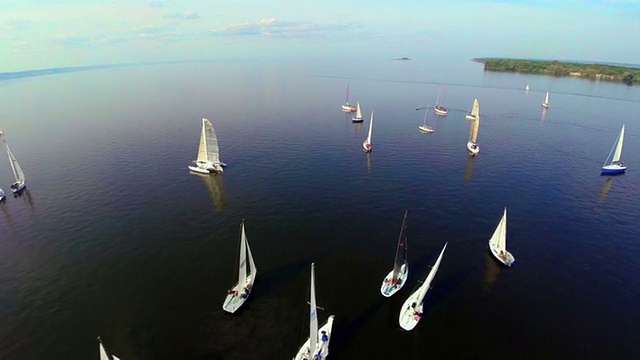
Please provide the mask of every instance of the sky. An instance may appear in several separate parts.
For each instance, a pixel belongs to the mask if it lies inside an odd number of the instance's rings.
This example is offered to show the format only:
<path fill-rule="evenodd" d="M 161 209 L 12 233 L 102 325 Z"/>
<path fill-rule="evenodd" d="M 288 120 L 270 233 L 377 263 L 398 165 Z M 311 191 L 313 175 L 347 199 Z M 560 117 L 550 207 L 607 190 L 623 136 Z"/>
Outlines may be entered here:
<path fill-rule="evenodd" d="M 228 59 L 306 59 L 376 57 L 389 58 L 406 56 L 416 59 L 436 56 L 446 58 L 502 57 L 559 60 L 595 61 L 640 64 L 640 0 L 446 0 L 389 1 L 375 0 L 253 1 L 227 0 L 0 0 L 0 72 L 7 72 L 62 67 L 128 63 Z"/>

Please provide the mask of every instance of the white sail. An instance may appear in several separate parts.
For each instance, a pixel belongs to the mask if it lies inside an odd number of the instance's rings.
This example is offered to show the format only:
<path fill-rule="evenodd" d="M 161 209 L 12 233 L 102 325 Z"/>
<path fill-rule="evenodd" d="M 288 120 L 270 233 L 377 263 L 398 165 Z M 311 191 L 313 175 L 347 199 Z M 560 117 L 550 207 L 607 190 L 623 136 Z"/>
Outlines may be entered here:
<path fill-rule="evenodd" d="M 230 313 L 236 312 L 246 301 L 250 295 L 254 283 L 257 275 L 257 271 L 252 254 L 250 250 L 248 240 L 245 233 L 244 220 L 241 225 L 238 271 L 238 281 L 234 284 L 232 288 L 227 291 L 227 295 L 223 304 L 223 309 Z M 249 262 L 249 267 L 247 270 L 247 259 Z"/>
<path fill-rule="evenodd" d="M 315 354 L 317 345 L 318 333 L 318 326 L 317 311 L 315 293 L 315 282 L 314 265 L 312 262 L 311 269 L 311 274 L 310 297 L 310 338 L 309 336 L 310 342 L 309 346 L 310 354 Z"/>
<path fill-rule="evenodd" d="M 360 102 L 357 102 L 357 106 L 356 117 L 355 116 L 354 120 L 363 120 L 363 115 L 362 117 L 361 109 L 359 103 Z"/>
<path fill-rule="evenodd" d="M 547 90 L 546 95 L 544 103 L 545 101 L 545 104 L 549 104 L 549 93 Z"/>
<path fill-rule="evenodd" d="M 617 144 L 612 161 L 613 162 L 619 162 L 621 157 L 623 146 L 624 139 L 625 125 L 623 125 L 618 139 Z"/>
<path fill-rule="evenodd" d="M 390 297 L 402 288 L 406 282 L 408 275 L 407 246 L 407 239 L 405 235 L 406 226 L 406 222 L 408 211 L 405 211 L 403 221 L 401 227 L 396 250 L 393 269 L 385 276 L 380 289 L 383 296 Z"/>
<path fill-rule="evenodd" d="M 215 165 L 220 164 L 219 153 L 218 139 L 214 128 L 211 122 L 207 119 L 203 118 L 203 131 L 205 135 L 206 139 L 206 146 L 207 160 Z"/>
<path fill-rule="evenodd" d="M 110 360 L 110 359 L 102 343 L 99 344 L 100 352 L 100 360 Z"/>
<path fill-rule="evenodd" d="M 370 122 L 367 139 L 366 138 L 367 144 L 372 144 L 372 129 L 374 117 L 374 113 L 372 110 L 370 118 Z"/>
<path fill-rule="evenodd" d="M 240 284 L 246 281 L 247 269 L 246 258 L 247 248 L 247 244 L 245 231 L 244 226 L 244 221 L 241 225 L 241 231 L 240 250 L 239 265 L 239 269 L 238 280 Z"/>
<path fill-rule="evenodd" d="M 434 265 L 430 271 L 425 281 L 422 285 L 419 290 L 418 298 L 420 302 L 422 302 L 436 274 L 441 262 L 444 253 L 448 244 L 446 242 Z"/>
<path fill-rule="evenodd" d="M 507 211 L 506 206 L 504 210 L 503 216 L 495 231 L 490 239 L 490 244 L 492 244 L 500 251 L 506 252 L 506 240 L 507 218 Z"/>
<path fill-rule="evenodd" d="M 203 118 L 203 122 L 201 131 L 201 135 L 199 143 L 198 151 L 196 161 L 199 163 L 205 163 L 209 161 L 208 157 L 207 146 L 206 138 L 205 125 L 205 119 Z"/>
<path fill-rule="evenodd" d="M 477 99 L 474 99 L 474 101 L 471 113 L 474 119 L 470 121 L 470 132 L 469 141 L 475 143 L 477 142 L 477 138 L 479 129 L 480 116 L 479 103 Z"/>
<path fill-rule="evenodd" d="M 5 144 L 12 169 L 14 175 L 15 181 L 20 183 L 24 183 L 25 178 L 24 173 L 12 152 L 11 151 L 8 145 L 5 140 Z"/>

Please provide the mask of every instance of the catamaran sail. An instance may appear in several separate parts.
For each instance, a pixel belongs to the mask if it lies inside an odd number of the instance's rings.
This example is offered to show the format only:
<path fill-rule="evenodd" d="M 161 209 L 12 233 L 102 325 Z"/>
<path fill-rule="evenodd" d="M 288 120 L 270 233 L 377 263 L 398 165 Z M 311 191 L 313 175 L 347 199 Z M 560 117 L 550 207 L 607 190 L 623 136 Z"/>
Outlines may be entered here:
<path fill-rule="evenodd" d="M 401 289 L 406 282 L 408 275 L 407 246 L 407 238 L 405 234 L 408 211 L 405 211 L 403 220 L 400 231 L 394 262 L 394 266 L 392 270 L 384 279 L 381 286 L 381 292 L 383 296 L 387 297 L 391 296 Z"/>
<path fill-rule="evenodd" d="M 254 284 L 257 271 L 245 232 L 244 221 L 241 224 L 240 247 L 238 275 L 238 281 L 228 292 L 223 305 L 223 309 L 229 313 L 233 313 L 241 307 L 249 297 Z"/>
<path fill-rule="evenodd" d="M 477 99 L 474 99 L 474 101 L 471 113 L 473 120 L 470 120 L 469 129 L 469 140 L 467 144 L 467 148 L 470 153 L 474 155 L 479 152 L 479 146 L 477 143 L 477 139 L 479 128 L 480 116 L 479 103 Z"/>
<path fill-rule="evenodd" d="M 507 266 L 511 266 L 515 260 L 512 254 L 507 251 L 506 244 L 507 218 L 507 208 L 505 207 L 503 215 L 498 225 L 489 241 L 489 247 L 491 251 L 495 258 Z"/>
<path fill-rule="evenodd" d="M 623 173 L 627 168 L 625 164 L 620 160 L 621 158 L 624 140 L 625 128 L 624 124 L 618 137 L 605 162 L 602 167 L 602 174 L 610 174 Z M 609 160 L 613 151 L 613 156 L 609 163 Z"/>
<path fill-rule="evenodd" d="M 324 359 L 329 355 L 329 344 L 331 337 L 334 315 L 330 315 L 327 321 L 322 327 L 318 328 L 318 323 L 316 299 L 314 266 L 313 262 L 311 266 L 309 313 L 309 339 L 303 344 L 294 358 L 294 360 L 301 360 Z"/>
<path fill-rule="evenodd" d="M 227 165 L 220 161 L 218 141 L 215 130 L 211 122 L 207 118 L 202 118 L 202 127 L 200 140 L 198 150 L 197 158 L 194 165 L 189 166 L 189 169 L 198 172 L 206 173 L 217 172 L 223 172 L 223 167 Z"/>
<path fill-rule="evenodd" d="M 439 267 L 448 243 L 446 243 L 441 251 L 441 252 L 434 265 L 430 271 L 427 277 L 420 287 L 413 293 L 409 297 L 404 303 L 401 309 L 402 309 L 399 316 L 399 325 L 405 330 L 410 331 L 416 326 L 421 319 L 423 312 L 423 305 L 425 296 L 429 289 Z"/>
<path fill-rule="evenodd" d="M 12 152 L 11 152 L 10 148 L 8 144 L 4 138 L 4 133 L 0 131 L 0 137 L 2 137 L 13 173 L 15 181 L 10 187 L 13 193 L 17 193 L 21 191 L 25 188 L 25 176 L 23 171 Z"/>
<path fill-rule="evenodd" d="M 372 129 L 374 117 L 374 113 L 372 110 L 371 114 L 369 128 L 367 137 L 363 143 L 363 150 L 366 152 L 370 152 L 372 149 L 373 144 L 372 143 Z"/>

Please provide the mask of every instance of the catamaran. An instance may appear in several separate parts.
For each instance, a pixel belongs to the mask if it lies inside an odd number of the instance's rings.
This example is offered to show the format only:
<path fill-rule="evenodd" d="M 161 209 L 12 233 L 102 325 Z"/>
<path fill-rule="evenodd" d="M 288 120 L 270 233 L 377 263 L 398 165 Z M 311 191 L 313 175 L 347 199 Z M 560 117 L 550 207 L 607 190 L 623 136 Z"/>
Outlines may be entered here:
<path fill-rule="evenodd" d="M 346 96 L 345 104 L 342 105 L 342 111 L 345 112 L 354 112 L 356 111 L 356 107 L 350 104 L 349 103 L 349 85 L 347 85 L 347 89 Z"/>
<path fill-rule="evenodd" d="M 444 90 L 444 87 L 441 87 L 441 88 L 438 95 L 434 109 L 435 114 L 440 115 L 447 115 L 448 111 L 448 109 L 440 105 L 440 99 L 442 94 Z"/>
<path fill-rule="evenodd" d="M 489 248 L 494 257 L 499 261 L 505 265 L 510 267 L 515 260 L 512 254 L 506 250 L 506 244 L 507 218 L 507 210 L 505 206 L 503 215 L 497 227 L 489 241 Z"/>
<path fill-rule="evenodd" d="M 223 172 L 223 168 L 227 165 L 220 161 L 219 152 L 218 139 L 214 128 L 211 122 L 207 118 L 202 118 L 202 128 L 198 151 L 197 158 L 188 168 L 193 171 L 203 173 Z"/>
<path fill-rule="evenodd" d="M 4 133 L 0 130 L 0 137 L 2 137 L 13 173 L 15 181 L 10 187 L 11 191 L 18 194 L 24 190 L 26 186 L 25 181 L 25 176 L 23 171 L 12 152 L 4 137 Z"/>
<path fill-rule="evenodd" d="M 477 139 L 479 128 L 480 117 L 479 108 L 479 103 L 476 97 L 474 100 L 473 107 L 471 113 L 474 119 L 470 121 L 469 128 L 469 139 L 467 144 L 467 148 L 469 152 L 473 155 L 479 154 L 479 146 L 477 143 Z"/>
<path fill-rule="evenodd" d="M 372 126 L 374 118 L 374 113 L 372 110 L 371 114 L 369 128 L 367 137 L 363 143 L 363 149 L 366 153 L 371 151 L 373 146 L 372 141 Z"/>
<path fill-rule="evenodd" d="M 425 113 L 423 121 L 423 125 L 419 126 L 418 127 L 421 132 L 428 133 L 433 133 L 435 130 L 433 128 L 426 125 L 427 121 L 427 117 L 429 110 L 429 104 L 428 104 L 425 110 Z"/>
<path fill-rule="evenodd" d="M 240 249 L 238 273 L 238 282 L 232 286 L 230 290 L 227 291 L 227 295 L 223 304 L 223 308 L 226 312 L 233 313 L 237 311 L 247 300 L 251 292 L 256 277 L 257 271 L 251 251 L 247 239 L 244 226 L 244 219 L 241 224 L 240 237 Z M 247 260 L 249 261 L 248 266 L 247 265 Z"/>
<path fill-rule="evenodd" d="M 602 174 L 615 174 L 624 173 L 627 168 L 625 164 L 620 161 L 622 153 L 624 139 L 625 125 L 623 125 L 620 133 L 618 137 L 605 162 L 602 167 Z M 610 156 L 613 152 L 613 157 Z"/>
<path fill-rule="evenodd" d="M 549 102 L 549 93 L 547 90 L 546 95 L 544 102 L 543 101 L 542 105 L 544 108 L 548 108 L 550 107 Z"/>
<path fill-rule="evenodd" d="M 409 296 L 409 298 L 403 303 L 399 317 L 399 325 L 405 330 L 410 331 L 416 326 L 421 319 L 423 312 L 424 302 L 424 298 L 429 289 L 432 282 L 440 265 L 442 258 L 447 246 L 446 242 L 440 254 L 425 280 L 419 288 Z"/>
<path fill-rule="evenodd" d="M 356 115 L 352 120 L 353 123 L 359 123 L 363 122 L 363 118 L 359 102 L 357 102 L 357 107 Z"/>
<path fill-rule="evenodd" d="M 405 234 L 406 226 L 406 220 L 408 211 L 405 211 L 397 246 L 393 269 L 386 276 L 383 281 L 380 289 L 383 296 L 387 297 L 391 296 L 401 289 L 406 282 L 408 275 L 407 246 L 407 239 Z"/>
<path fill-rule="evenodd" d="M 310 291 L 310 299 L 309 303 L 310 307 L 309 320 L 309 337 L 299 350 L 293 360 L 306 360 L 325 359 L 329 353 L 329 344 L 331 337 L 332 327 L 334 320 L 334 315 L 330 315 L 326 323 L 319 328 L 318 327 L 317 308 L 316 304 L 315 283 L 314 263 L 311 264 Z"/>
<path fill-rule="evenodd" d="M 107 352 L 102 342 L 100 337 L 98 337 L 99 344 L 100 360 L 120 360 L 118 357 L 112 354 L 107 353 Z"/>

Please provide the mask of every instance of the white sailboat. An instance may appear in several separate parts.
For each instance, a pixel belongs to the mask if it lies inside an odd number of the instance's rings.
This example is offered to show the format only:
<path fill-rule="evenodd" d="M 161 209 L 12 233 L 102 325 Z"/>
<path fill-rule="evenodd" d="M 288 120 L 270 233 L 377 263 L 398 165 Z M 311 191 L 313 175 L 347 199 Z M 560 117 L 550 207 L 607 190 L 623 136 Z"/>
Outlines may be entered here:
<path fill-rule="evenodd" d="M 107 353 L 107 352 L 102 342 L 100 337 L 98 337 L 99 345 L 100 360 L 120 360 L 118 357 L 112 354 Z"/>
<path fill-rule="evenodd" d="M 491 252 L 496 259 L 502 263 L 507 266 L 511 266 L 515 260 L 512 254 L 507 251 L 506 244 L 507 218 L 507 210 L 505 206 L 503 215 L 497 227 L 489 241 L 489 247 Z"/>
<path fill-rule="evenodd" d="M 390 297 L 402 288 L 406 282 L 408 275 L 407 246 L 407 239 L 405 235 L 406 225 L 406 220 L 408 211 L 405 211 L 397 246 L 393 269 L 386 276 L 383 281 L 380 289 L 383 296 Z"/>
<path fill-rule="evenodd" d="M 238 270 L 238 282 L 227 292 L 227 296 L 223 304 L 223 308 L 226 312 L 233 313 L 239 309 L 243 305 L 250 295 L 256 277 L 257 271 L 245 232 L 244 223 L 244 219 L 241 224 L 239 265 Z M 249 262 L 247 265 L 247 259 Z"/>
<path fill-rule="evenodd" d="M 373 146 L 372 141 L 372 129 L 374 117 L 374 113 L 372 110 L 371 114 L 369 128 L 367 137 L 363 143 L 363 149 L 366 153 L 371 151 Z"/>
<path fill-rule="evenodd" d="M 0 130 L 0 137 L 2 137 L 13 173 L 15 181 L 10 187 L 11 191 L 14 193 L 20 193 L 26 187 L 25 180 L 25 176 L 23 171 L 12 152 L 4 137 L 4 133 Z"/>
<path fill-rule="evenodd" d="M 363 118 L 359 102 L 357 102 L 357 108 L 356 115 L 353 119 L 352 117 L 352 122 L 356 123 L 360 123 L 363 122 Z"/>
<path fill-rule="evenodd" d="M 624 141 L 625 125 L 623 125 L 620 133 L 618 137 L 605 162 L 602 167 L 602 174 L 617 174 L 625 172 L 626 168 L 627 168 L 625 164 L 620 161 L 622 153 L 623 145 Z M 613 157 L 610 156 L 613 152 Z"/>
<path fill-rule="evenodd" d="M 470 121 L 469 128 L 469 140 L 467 144 L 467 148 L 469 152 L 473 155 L 479 154 L 479 146 L 477 143 L 477 139 L 479 128 L 480 119 L 479 106 L 478 98 L 474 99 L 473 107 L 471 113 L 474 119 Z"/>
<path fill-rule="evenodd" d="M 546 95 L 544 102 L 543 101 L 542 105 L 544 108 L 548 108 L 550 107 L 549 102 L 549 93 L 547 90 Z"/>
<path fill-rule="evenodd" d="M 529 91 L 530 89 L 530 87 L 528 83 L 525 88 L 525 91 Z"/>
<path fill-rule="evenodd" d="M 326 323 L 319 328 L 318 327 L 317 308 L 316 304 L 315 285 L 314 263 L 311 264 L 310 291 L 310 299 L 309 303 L 310 307 L 309 320 L 310 320 L 309 329 L 309 337 L 301 347 L 293 360 L 306 360 L 325 359 L 329 353 L 329 347 L 332 331 L 332 327 L 334 319 L 334 315 L 330 315 Z"/>
<path fill-rule="evenodd" d="M 347 89 L 346 96 L 345 104 L 342 105 L 342 111 L 345 112 L 354 112 L 356 111 L 356 107 L 350 104 L 349 103 L 349 85 L 347 85 Z"/>
<path fill-rule="evenodd" d="M 432 133 L 436 130 L 426 125 L 427 121 L 427 117 L 429 110 L 429 104 L 428 104 L 425 110 L 425 113 L 423 121 L 423 125 L 419 126 L 418 127 L 421 132 L 428 133 Z"/>
<path fill-rule="evenodd" d="M 223 168 L 227 165 L 220 161 L 219 152 L 218 139 L 214 128 L 211 122 L 207 118 L 202 118 L 202 128 L 198 151 L 197 158 L 188 168 L 193 171 L 202 173 L 223 172 Z"/>
<path fill-rule="evenodd" d="M 402 329 L 409 331 L 415 327 L 421 319 L 423 313 L 424 299 L 440 265 L 443 255 L 448 243 L 445 244 L 433 267 L 431 269 L 427 277 L 420 287 L 413 293 L 409 297 L 403 304 L 399 317 L 399 323 Z"/>
<path fill-rule="evenodd" d="M 440 105 L 440 102 L 441 96 L 444 90 L 444 87 L 441 87 L 441 88 L 438 95 L 434 109 L 435 114 L 440 115 L 447 115 L 448 111 L 448 109 Z"/>

